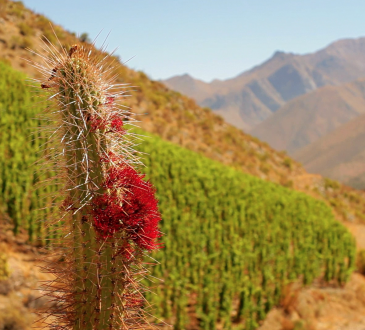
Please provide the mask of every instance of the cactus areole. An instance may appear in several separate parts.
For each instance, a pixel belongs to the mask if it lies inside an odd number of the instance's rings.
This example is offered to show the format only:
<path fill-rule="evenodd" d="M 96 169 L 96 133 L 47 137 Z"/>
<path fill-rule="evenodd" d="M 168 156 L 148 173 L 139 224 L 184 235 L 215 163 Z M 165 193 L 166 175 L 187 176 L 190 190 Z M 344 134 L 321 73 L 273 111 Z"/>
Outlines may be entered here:
<path fill-rule="evenodd" d="M 144 278 L 147 272 L 143 266 L 143 254 L 159 247 L 157 240 L 160 235 L 158 224 L 160 219 L 154 187 L 134 168 L 139 162 L 133 149 L 133 134 L 126 129 L 124 123 L 133 121 L 130 111 L 117 103 L 123 97 L 125 86 L 115 84 L 115 78 L 110 75 L 111 67 L 110 58 L 97 56 L 89 49 L 76 45 L 61 55 L 48 46 L 50 56 L 46 61 L 46 77 L 42 82 L 41 87 L 51 92 L 51 98 L 56 100 L 57 106 L 53 120 L 56 124 L 56 135 L 59 139 L 60 150 L 57 164 L 65 185 L 63 192 L 63 202 L 60 208 L 62 225 L 65 229 L 63 248 L 63 261 L 61 266 L 53 267 L 56 280 L 49 283 L 49 295 L 57 301 L 48 311 L 48 323 L 52 328 L 74 329 L 145 329 L 147 322 L 143 312 L 144 300 L 140 280 Z"/>

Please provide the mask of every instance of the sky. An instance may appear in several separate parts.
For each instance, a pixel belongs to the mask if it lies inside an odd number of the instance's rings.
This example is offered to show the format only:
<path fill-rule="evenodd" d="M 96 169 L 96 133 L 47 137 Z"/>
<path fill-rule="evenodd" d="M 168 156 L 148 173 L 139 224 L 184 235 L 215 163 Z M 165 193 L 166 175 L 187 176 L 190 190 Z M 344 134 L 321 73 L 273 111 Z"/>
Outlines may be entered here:
<path fill-rule="evenodd" d="M 156 80 L 187 73 L 196 78 L 206 81 L 231 78 L 269 59 L 277 50 L 299 54 L 310 53 L 322 48 L 336 40 L 346 38 L 356 38 L 365 36 L 365 0 L 178 0 L 50 0 L 22 0 L 25 5 L 36 12 L 43 14 L 66 29 L 79 35 L 86 32 L 92 40 L 98 35 L 97 44 L 101 45 L 107 36 L 108 50 L 112 51 L 117 48 L 116 54 L 131 68 L 143 71 L 150 77 Z"/>

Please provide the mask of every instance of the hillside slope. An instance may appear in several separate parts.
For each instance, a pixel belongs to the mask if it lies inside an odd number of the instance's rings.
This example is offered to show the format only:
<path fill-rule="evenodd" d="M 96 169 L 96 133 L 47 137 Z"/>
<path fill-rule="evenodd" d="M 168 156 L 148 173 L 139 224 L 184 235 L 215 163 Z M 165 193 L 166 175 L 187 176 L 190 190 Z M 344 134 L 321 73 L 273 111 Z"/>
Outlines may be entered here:
<path fill-rule="evenodd" d="M 355 253 L 355 242 L 349 231 L 335 219 L 329 207 L 324 203 L 304 194 L 246 174 L 142 131 L 143 135 L 148 135 L 137 148 L 144 153 L 144 171 L 156 187 L 162 219 L 161 226 L 163 248 L 152 256 L 160 262 L 153 269 L 153 278 L 163 278 L 162 284 L 146 282 L 158 294 L 148 295 L 155 308 L 155 315 L 171 323 L 178 330 L 194 328 L 197 323 L 199 329 L 225 329 L 234 327 L 254 330 L 272 307 L 279 304 L 282 291 L 289 280 L 310 285 L 315 278 L 322 277 L 325 282 L 345 283 L 354 269 Z M 29 97 L 33 90 L 24 83 L 24 75 L 0 63 L 0 88 L 6 86 L 7 92 L 0 93 L 5 100 L 1 109 L 0 152 L 1 165 L 0 178 L 0 203 L 12 217 L 13 225 L 20 232 L 25 228 L 29 235 L 37 236 L 39 242 L 59 238 L 56 224 L 52 232 L 50 210 L 46 213 L 41 213 L 48 205 L 51 191 L 60 187 L 50 179 L 46 186 L 34 187 L 45 171 L 44 163 L 33 163 L 42 141 L 28 139 L 30 129 L 38 133 L 38 121 L 32 118 L 36 114 L 38 100 Z M 34 214 L 42 221 L 34 221 Z"/>
<path fill-rule="evenodd" d="M 258 124 L 268 118 L 287 102 L 299 96 L 313 91 L 322 86 L 344 84 L 365 76 L 365 38 L 349 39 L 336 41 L 323 49 L 311 54 L 299 55 L 281 52 L 277 52 L 268 60 L 262 64 L 231 79 L 221 81 L 216 79 L 210 83 L 205 83 L 185 75 L 173 77 L 164 81 L 166 85 L 193 98 L 202 106 L 207 106 L 224 117 L 229 123 L 247 131 L 253 128 Z"/>
<path fill-rule="evenodd" d="M 365 189 L 365 150 L 364 146 L 365 136 L 365 114 L 362 115 L 341 126 L 322 138 L 295 153 L 294 157 L 303 163 L 306 169 L 313 173 L 318 173 L 339 181 L 359 189 Z"/>
<path fill-rule="evenodd" d="M 269 118 L 254 128 L 251 132 L 251 134 L 268 143 L 274 148 L 278 150 L 286 150 L 289 154 L 293 154 L 300 149 L 322 137 L 354 118 L 365 112 L 365 79 L 363 78 L 347 84 L 338 86 L 328 86 L 320 88 L 312 92 L 296 98 L 287 103 Z"/>
<path fill-rule="evenodd" d="M 319 176 L 306 173 L 302 166 L 288 157 L 285 153 L 277 152 L 267 145 L 225 122 L 222 118 L 212 113 L 210 109 L 200 107 L 191 99 L 169 89 L 159 82 L 151 81 L 143 72 L 136 72 L 119 63 L 115 57 L 114 68 L 120 82 L 129 83 L 134 87 L 130 98 L 125 99 L 125 104 L 131 106 L 133 111 L 141 115 L 141 126 L 144 130 L 159 135 L 164 139 L 173 142 L 207 157 L 267 180 L 300 190 L 327 202 L 333 209 L 338 218 L 344 220 L 352 219 L 360 221 L 365 220 L 365 194 L 340 185 L 334 184 Z M 22 58 L 39 62 L 40 59 L 23 48 L 28 47 L 41 50 L 41 39 L 43 34 L 50 40 L 55 41 L 49 22 L 44 16 L 34 13 L 27 9 L 19 2 L 12 2 L 8 0 L 1 0 L 2 7 L 0 11 L 0 59 L 31 76 L 36 76 L 37 70 Z M 80 41 L 72 34 L 57 26 L 53 26 L 62 44 L 68 46 Z"/>

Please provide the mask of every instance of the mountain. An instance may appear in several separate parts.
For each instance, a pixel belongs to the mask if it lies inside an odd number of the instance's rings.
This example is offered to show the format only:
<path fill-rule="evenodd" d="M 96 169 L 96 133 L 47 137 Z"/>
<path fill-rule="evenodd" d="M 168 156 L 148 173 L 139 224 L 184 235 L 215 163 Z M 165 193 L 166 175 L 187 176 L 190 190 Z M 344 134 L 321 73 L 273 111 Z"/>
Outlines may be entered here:
<path fill-rule="evenodd" d="M 295 154 L 295 152 L 309 144 L 314 143 L 318 139 L 365 112 L 365 79 L 363 78 L 350 83 L 338 86 L 326 86 L 318 89 L 312 92 L 298 97 L 288 102 L 274 114 L 269 118 L 254 128 L 251 132 L 251 134 L 268 143 L 274 148 L 278 150 L 285 150 L 291 154 Z"/>
<path fill-rule="evenodd" d="M 212 89 L 211 85 L 206 83 L 203 81 L 194 78 L 187 74 L 183 74 L 185 75 L 171 77 L 169 80 L 164 81 L 165 85 L 170 86 L 176 86 L 172 89 L 174 89 L 185 95 L 187 95 L 191 97 L 198 102 L 201 102 L 212 93 Z"/>
<path fill-rule="evenodd" d="M 210 107 L 214 111 L 222 116 L 228 122 L 235 126 L 248 131 L 269 117 L 287 102 L 297 97 L 308 93 L 326 85 L 337 85 L 344 84 L 365 76 L 365 38 L 347 39 L 336 41 L 323 49 L 311 54 L 297 55 L 291 53 L 277 52 L 268 60 L 262 64 L 231 79 L 221 81 L 216 79 L 210 83 L 205 83 L 186 75 L 173 77 L 163 81 L 168 87 L 192 97 L 202 106 Z"/>
<path fill-rule="evenodd" d="M 301 161 L 307 170 L 314 173 L 318 173 L 327 177 L 338 180 L 346 184 L 359 189 L 365 189 L 365 114 L 354 119 L 334 130 L 320 139 L 295 153 L 294 156 L 297 160 Z"/>

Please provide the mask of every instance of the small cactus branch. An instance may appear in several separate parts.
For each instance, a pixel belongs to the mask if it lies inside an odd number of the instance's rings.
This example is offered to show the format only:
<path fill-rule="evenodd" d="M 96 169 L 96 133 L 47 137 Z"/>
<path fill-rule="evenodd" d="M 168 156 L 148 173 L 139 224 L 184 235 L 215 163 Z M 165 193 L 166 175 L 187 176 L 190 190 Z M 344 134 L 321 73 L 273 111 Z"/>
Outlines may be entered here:
<path fill-rule="evenodd" d="M 118 91 L 109 75 L 106 59 L 99 60 L 91 50 L 75 45 L 67 52 L 59 55 L 51 46 L 47 46 L 50 56 L 46 63 L 48 68 L 41 70 L 49 75 L 42 83 L 41 87 L 52 92 L 51 98 L 56 100 L 57 106 L 53 120 L 56 124 L 59 149 L 59 156 L 54 160 L 65 183 L 60 218 L 65 231 L 65 237 L 62 243 L 62 261 L 48 268 L 56 275 L 56 279 L 47 285 L 47 295 L 52 297 L 56 303 L 45 313 L 57 322 L 50 323 L 53 328 L 59 328 L 79 330 L 104 329 L 145 329 L 146 320 L 143 316 L 144 299 L 139 281 L 147 275 L 142 262 L 144 253 L 160 247 L 156 241 L 160 235 L 158 224 L 160 219 L 154 187 L 133 167 L 140 162 L 133 151 L 133 141 L 124 126 L 125 121 L 133 122 L 130 112 L 118 105 L 117 100 L 123 95 L 124 90 Z"/>

